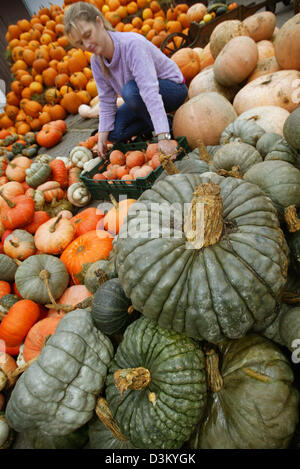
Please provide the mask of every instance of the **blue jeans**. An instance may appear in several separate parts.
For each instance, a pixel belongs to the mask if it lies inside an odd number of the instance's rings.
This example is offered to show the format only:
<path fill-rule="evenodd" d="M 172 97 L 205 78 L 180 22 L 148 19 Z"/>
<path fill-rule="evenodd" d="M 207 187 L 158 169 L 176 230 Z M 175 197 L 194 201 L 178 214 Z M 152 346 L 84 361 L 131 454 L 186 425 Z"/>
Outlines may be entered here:
<path fill-rule="evenodd" d="M 128 140 L 132 137 L 141 134 L 151 136 L 154 129 L 151 118 L 144 102 L 140 95 L 138 86 L 134 80 L 130 80 L 122 89 L 122 96 L 124 103 L 118 108 L 115 119 L 114 128 L 109 134 L 108 139 L 110 142 L 115 143 Z M 169 80 L 163 80 L 159 79 L 159 92 L 162 97 L 166 113 L 170 113 L 177 110 L 184 102 L 188 93 L 187 87 L 184 83 L 180 84 L 175 83 Z M 172 132 L 172 123 L 170 118 L 168 117 L 170 128 L 170 132 Z"/>

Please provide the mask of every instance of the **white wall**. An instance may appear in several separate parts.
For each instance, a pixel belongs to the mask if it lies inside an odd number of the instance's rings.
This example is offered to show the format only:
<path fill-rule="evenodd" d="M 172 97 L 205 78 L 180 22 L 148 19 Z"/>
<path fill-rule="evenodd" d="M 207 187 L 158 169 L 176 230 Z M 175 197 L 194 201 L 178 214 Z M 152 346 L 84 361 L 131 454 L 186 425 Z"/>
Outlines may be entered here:
<path fill-rule="evenodd" d="M 31 15 L 38 12 L 43 6 L 48 8 L 51 4 L 55 4 L 58 5 L 62 7 L 64 0 L 23 0 L 23 2 Z"/>

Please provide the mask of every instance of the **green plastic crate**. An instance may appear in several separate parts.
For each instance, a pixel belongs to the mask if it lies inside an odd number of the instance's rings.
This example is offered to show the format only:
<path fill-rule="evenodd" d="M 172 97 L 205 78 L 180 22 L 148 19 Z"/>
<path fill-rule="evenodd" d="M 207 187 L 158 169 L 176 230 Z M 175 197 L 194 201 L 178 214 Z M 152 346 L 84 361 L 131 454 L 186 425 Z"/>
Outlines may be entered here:
<path fill-rule="evenodd" d="M 110 195 L 112 195 L 118 202 L 121 195 L 125 195 L 129 198 L 138 199 L 141 194 L 146 190 L 151 188 L 155 181 L 162 172 L 163 168 L 161 165 L 150 173 L 144 178 L 138 178 L 128 183 L 126 181 L 118 180 L 112 180 L 108 181 L 104 180 L 93 180 L 93 176 L 97 173 L 101 173 L 105 171 L 109 163 L 109 155 L 114 150 L 119 150 L 125 153 L 131 150 L 143 150 L 147 148 L 147 142 L 135 142 L 126 144 L 121 142 L 114 145 L 108 154 L 107 159 L 91 170 L 87 172 L 86 171 L 81 173 L 80 178 L 86 186 L 91 194 L 92 198 L 96 200 L 110 200 Z M 191 151 L 189 146 L 185 137 L 180 137 L 176 139 L 180 150 L 175 161 L 182 159 L 185 155 Z M 149 143 L 155 143 L 154 139 Z"/>

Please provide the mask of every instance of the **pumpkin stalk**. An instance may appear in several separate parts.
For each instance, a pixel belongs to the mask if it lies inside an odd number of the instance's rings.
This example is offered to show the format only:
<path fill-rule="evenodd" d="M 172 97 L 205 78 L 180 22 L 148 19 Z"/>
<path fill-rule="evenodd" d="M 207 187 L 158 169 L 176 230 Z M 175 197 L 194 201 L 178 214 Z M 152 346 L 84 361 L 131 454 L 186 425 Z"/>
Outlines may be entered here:
<path fill-rule="evenodd" d="M 284 210 L 284 218 L 288 228 L 289 233 L 290 232 L 295 232 L 300 231 L 300 220 L 297 213 L 296 206 L 292 205 L 287 207 Z"/>
<path fill-rule="evenodd" d="M 123 441 L 127 441 L 127 439 L 121 432 L 118 426 L 113 418 L 107 402 L 103 397 L 99 397 L 97 401 L 95 410 L 96 414 L 99 419 L 112 433 L 117 439 Z"/>
<path fill-rule="evenodd" d="M 262 382 L 269 382 L 270 380 L 271 379 L 267 376 L 259 373 L 252 369 L 245 367 L 241 370 L 249 376 L 253 378 Z"/>
<path fill-rule="evenodd" d="M 216 172 L 221 176 L 228 177 L 232 177 L 236 178 L 243 179 L 243 173 L 242 173 L 239 165 L 231 167 L 231 170 L 220 169 Z"/>
<path fill-rule="evenodd" d="M 49 273 L 46 269 L 43 269 L 40 273 L 39 275 L 41 279 L 45 282 L 45 284 L 47 291 L 48 294 L 51 302 L 55 305 L 57 305 L 57 304 L 52 294 L 49 283 L 50 274 Z"/>
<path fill-rule="evenodd" d="M 49 228 L 49 232 L 53 233 L 54 231 L 55 233 L 56 227 L 57 225 L 62 218 L 62 215 L 59 215 L 55 221 Z"/>
<path fill-rule="evenodd" d="M 17 242 L 15 242 L 11 240 L 9 240 L 10 244 L 14 247 L 16 248 L 19 247 L 19 243 Z"/>
<path fill-rule="evenodd" d="M 14 208 L 16 205 L 15 203 L 10 200 L 4 195 L 2 191 L 0 191 L 0 195 L 10 208 Z"/>
<path fill-rule="evenodd" d="M 109 197 L 115 209 L 118 210 L 119 204 L 115 198 L 112 194 L 109 194 Z"/>
<path fill-rule="evenodd" d="M 207 384 L 209 388 L 212 392 L 218 392 L 222 389 L 223 385 L 223 379 L 220 373 L 219 368 L 219 356 L 217 352 L 212 348 L 205 350 L 205 360 L 206 370 Z"/>
<path fill-rule="evenodd" d="M 121 396 L 125 390 L 129 389 L 134 390 L 140 390 L 146 388 L 150 382 L 151 378 L 149 370 L 143 367 L 139 367 L 137 368 L 121 369 L 117 370 L 114 374 L 114 381 L 115 385 L 119 391 Z"/>
<path fill-rule="evenodd" d="M 89 296 L 80 302 L 75 305 L 61 304 L 55 302 L 54 304 L 46 304 L 45 307 L 52 309 L 65 311 L 64 312 L 66 313 L 72 311 L 76 309 L 85 309 L 91 306 L 93 300 L 93 296 Z"/>
<path fill-rule="evenodd" d="M 109 280 L 107 275 L 104 270 L 100 269 L 99 269 L 95 271 L 95 274 L 97 278 L 100 287 L 103 283 L 104 283 Z"/>
<path fill-rule="evenodd" d="M 179 174 L 179 170 L 176 167 L 172 160 L 170 158 L 174 155 L 172 154 L 166 155 L 162 153 L 159 153 L 159 156 L 160 162 L 163 167 L 167 172 L 169 175 L 178 174 Z M 176 153 L 174 154 L 177 154 L 177 150 Z"/>
<path fill-rule="evenodd" d="M 290 291 L 285 291 L 287 290 L 283 291 L 281 301 L 288 304 L 295 304 L 300 302 L 300 294 L 295 293 Z"/>
<path fill-rule="evenodd" d="M 130 307 L 129 305 L 128 312 L 127 310 L 128 314 L 132 314 L 133 313 L 135 309 L 134 308 L 132 304 Z"/>
<path fill-rule="evenodd" d="M 199 137 L 196 142 L 197 143 L 197 147 L 199 152 L 200 159 L 204 161 L 209 162 L 210 160 L 210 156 L 206 148 L 206 147 L 203 142 Z"/>
<path fill-rule="evenodd" d="M 220 188 L 217 184 L 211 183 L 204 183 L 197 187 L 196 186 L 184 226 L 184 231 L 188 242 L 189 242 L 193 249 L 202 249 L 200 248 L 216 244 L 221 238 L 223 230 L 223 216 L 222 218 L 223 207 L 222 198 L 220 194 Z"/>

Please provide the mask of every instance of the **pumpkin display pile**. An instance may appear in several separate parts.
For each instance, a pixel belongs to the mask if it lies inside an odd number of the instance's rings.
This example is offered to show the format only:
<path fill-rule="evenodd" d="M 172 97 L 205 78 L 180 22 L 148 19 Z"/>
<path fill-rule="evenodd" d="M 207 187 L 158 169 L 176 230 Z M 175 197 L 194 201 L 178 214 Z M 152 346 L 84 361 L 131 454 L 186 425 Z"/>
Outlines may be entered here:
<path fill-rule="evenodd" d="M 300 420 L 300 120 L 298 92 L 300 75 L 298 14 L 277 30 L 275 14 L 266 11 L 242 20 L 223 20 L 213 31 L 206 48 L 182 48 L 171 56 L 183 71 L 189 89 L 188 100 L 174 113 L 173 138 L 186 137 L 191 150 L 179 161 L 161 156 L 156 143 L 148 141 L 145 150 L 123 152 L 110 145 L 109 164 L 94 174 L 94 182 L 124 180 L 127 188 L 162 165 L 163 169 L 151 187 L 138 198 L 115 199 L 111 194 L 109 208 L 95 207 L 93 197 L 80 177 L 102 163 L 96 155 L 97 133 L 75 143 L 67 155 L 53 149 L 68 135 L 66 115 L 79 113 L 80 106 L 97 103 L 97 91 L 90 71 L 89 55 L 71 47 L 64 36 L 63 11 L 73 1 L 67 0 L 62 7 L 53 5 L 7 29 L 8 54 L 14 78 L 0 125 L 0 448 L 12 448 L 19 433 L 24 433 L 33 449 L 77 449 L 87 447 L 97 449 L 272 449 L 299 448 Z M 162 6 L 158 1 L 92 0 L 117 30 L 138 32 L 158 46 L 169 32 L 188 32 L 190 21 L 205 22 L 225 12 L 221 4 Z"/>

